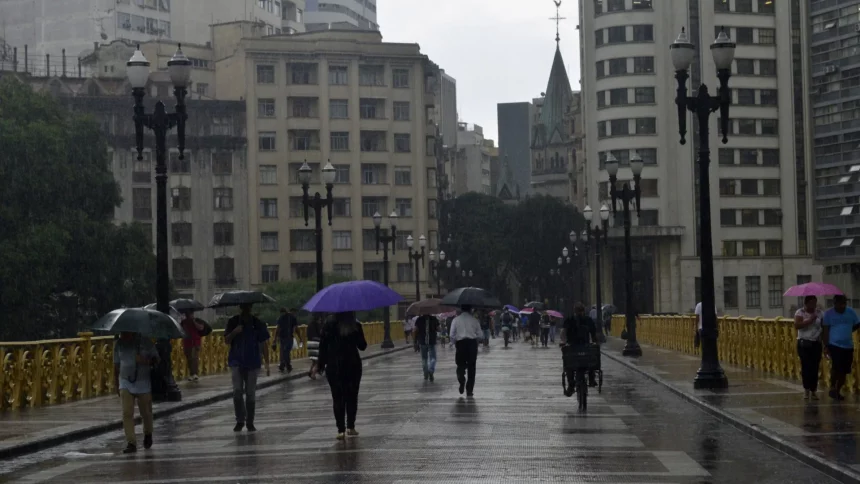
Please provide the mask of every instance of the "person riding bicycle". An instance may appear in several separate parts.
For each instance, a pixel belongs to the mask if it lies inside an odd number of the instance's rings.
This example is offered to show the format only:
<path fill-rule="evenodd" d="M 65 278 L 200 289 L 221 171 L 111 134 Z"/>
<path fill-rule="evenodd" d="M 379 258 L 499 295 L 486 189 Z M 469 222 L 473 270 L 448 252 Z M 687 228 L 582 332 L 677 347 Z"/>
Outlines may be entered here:
<path fill-rule="evenodd" d="M 597 345 L 598 339 L 596 325 L 592 319 L 585 312 L 585 308 L 581 303 L 577 303 L 574 310 L 574 315 L 566 319 L 564 323 L 563 341 L 570 346 L 585 346 L 593 343 Z M 569 387 L 568 391 L 572 396 L 575 385 L 574 374 L 570 371 L 567 376 Z M 588 374 L 589 384 L 590 387 L 596 387 L 597 383 L 595 379 L 595 370 L 589 370 Z"/>
<path fill-rule="evenodd" d="M 500 318 L 501 326 L 501 330 L 503 334 L 504 342 L 505 347 L 508 347 L 510 337 L 512 328 L 516 324 L 513 316 L 508 309 L 505 309 Z"/>

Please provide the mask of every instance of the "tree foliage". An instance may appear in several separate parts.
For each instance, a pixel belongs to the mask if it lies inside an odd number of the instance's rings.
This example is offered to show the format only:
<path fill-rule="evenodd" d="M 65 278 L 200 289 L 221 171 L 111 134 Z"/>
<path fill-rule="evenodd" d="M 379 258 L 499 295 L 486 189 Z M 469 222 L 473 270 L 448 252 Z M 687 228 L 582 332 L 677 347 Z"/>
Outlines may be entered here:
<path fill-rule="evenodd" d="M 139 225 L 114 225 L 114 210 L 121 202 L 120 191 L 110 170 L 106 141 L 93 120 L 67 111 L 49 96 L 36 93 L 16 80 L 0 80 L 0 255 L 0 312 L 5 316 L 0 328 L 0 341 L 72 336 L 102 314 L 118 307 L 143 305 L 154 300 L 155 264 L 150 237 Z"/>

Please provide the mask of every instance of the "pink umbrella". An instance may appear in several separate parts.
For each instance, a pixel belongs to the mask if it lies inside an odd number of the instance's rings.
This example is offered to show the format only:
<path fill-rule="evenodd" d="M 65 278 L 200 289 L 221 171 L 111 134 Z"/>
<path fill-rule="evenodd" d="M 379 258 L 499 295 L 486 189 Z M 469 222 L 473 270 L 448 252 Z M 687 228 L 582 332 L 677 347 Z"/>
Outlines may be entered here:
<path fill-rule="evenodd" d="M 565 317 L 560 312 L 553 310 L 547 310 L 546 312 L 549 316 L 555 318 L 562 319 Z"/>
<path fill-rule="evenodd" d="M 784 294 L 785 297 L 824 296 L 827 295 L 843 295 L 843 292 L 835 286 L 830 284 L 818 282 L 811 282 L 805 284 L 797 285 L 790 287 Z"/>
<path fill-rule="evenodd" d="M 534 312 L 534 308 L 525 308 L 521 310 L 520 309 L 520 314 L 530 314 Z"/>

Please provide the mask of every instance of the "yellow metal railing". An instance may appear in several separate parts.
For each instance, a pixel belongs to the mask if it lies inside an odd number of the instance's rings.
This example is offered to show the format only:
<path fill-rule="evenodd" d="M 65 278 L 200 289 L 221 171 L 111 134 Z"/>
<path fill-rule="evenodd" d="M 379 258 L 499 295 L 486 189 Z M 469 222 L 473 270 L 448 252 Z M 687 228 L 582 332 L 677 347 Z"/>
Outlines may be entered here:
<path fill-rule="evenodd" d="M 718 321 L 719 335 L 718 353 L 721 362 L 741 367 L 758 370 L 779 377 L 800 382 L 800 363 L 796 348 L 797 333 L 790 318 L 771 318 L 719 317 Z M 652 316 L 642 315 L 637 320 L 637 338 L 639 342 L 688 354 L 699 354 L 700 350 L 693 345 L 697 325 L 696 315 L 670 316 Z M 830 361 L 824 357 L 820 366 L 820 388 L 829 388 Z M 846 378 L 845 393 L 860 393 L 860 381 L 853 373 Z M 611 334 L 619 338 L 625 323 L 625 317 L 616 315 L 612 320 Z M 854 351 L 854 368 L 860 367 L 860 351 Z M 860 337 L 855 331 L 854 336 L 855 346 L 860 348 Z"/>
<path fill-rule="evenodd" d="M 91 333 L 80 333 L 78 338 L 24 342 L 0 342 L 0 410 L 16 409 L 58 404 L 112 394 L 114 390 L 113 337 L 107 336 L 96 337 Z M 214 330 L 210 336 L 203 338 L 200 354 L 200 376 L 227 373 L 227 356 L 229 348 L 223 341 L 223 330 Z M 189 376 L 181 340 L 173 340 L 171 357 L 174 377 L 179 380 Z M 362 323 L 368 345 L 380 344 L 383 340 L 383 322 Z M 307 341 L 306 326 L 300 326 L 297 330 L 296 339 L 300 344 L 300 348 L 294 348 L 291 353 L 291 359 L 307 358 Z M 391 322 L 392 339 L 398 339 L 402 333 L 402 322 Z M 278 352 L 270 352 L 270 362 L 277 365 L 279 358 Z"/>

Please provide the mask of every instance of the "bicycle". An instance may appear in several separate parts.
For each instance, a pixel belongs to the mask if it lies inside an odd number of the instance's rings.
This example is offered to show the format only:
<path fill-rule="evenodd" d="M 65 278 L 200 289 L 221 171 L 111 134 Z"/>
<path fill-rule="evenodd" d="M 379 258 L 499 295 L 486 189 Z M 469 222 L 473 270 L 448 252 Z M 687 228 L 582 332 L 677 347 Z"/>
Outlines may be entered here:
<path fill-rule="evenodd" d="M 593 370 L 598 380 L 597 385 L 598 393 L 602 393 L 603 373 L 601 367 L 600 349 L 598 345 L 576 346 L 572 346 L 562 345 L 563 363 L 562 383 L 566 396 L 569 390 L 567 385 L 568 381 L 567 377 L 570 372 L 574 372 L 574 391 L 577 395 L 578 406 L 581 411 L 587 410 L 587 401 L 588 387 L 585 376 L 586 372 Z"/>

